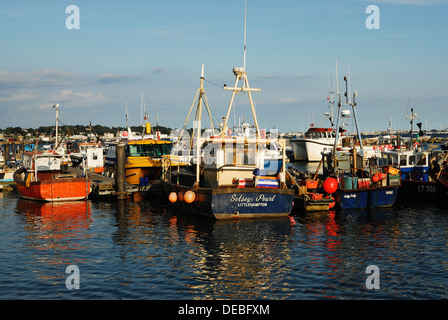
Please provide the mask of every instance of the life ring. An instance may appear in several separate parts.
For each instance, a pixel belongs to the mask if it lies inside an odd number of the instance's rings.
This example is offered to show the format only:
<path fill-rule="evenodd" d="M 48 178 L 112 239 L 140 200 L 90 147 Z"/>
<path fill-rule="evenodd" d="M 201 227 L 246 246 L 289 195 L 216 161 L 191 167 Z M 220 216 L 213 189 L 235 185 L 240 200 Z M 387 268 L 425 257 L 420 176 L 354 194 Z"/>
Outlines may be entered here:
<path fill-rule="evenodd" d="M 413 145 L 413 148 L 416 149 L 417 149 L 417 148 L 419 145 L 418 141 L 417 143 L 416 141 Z"/>

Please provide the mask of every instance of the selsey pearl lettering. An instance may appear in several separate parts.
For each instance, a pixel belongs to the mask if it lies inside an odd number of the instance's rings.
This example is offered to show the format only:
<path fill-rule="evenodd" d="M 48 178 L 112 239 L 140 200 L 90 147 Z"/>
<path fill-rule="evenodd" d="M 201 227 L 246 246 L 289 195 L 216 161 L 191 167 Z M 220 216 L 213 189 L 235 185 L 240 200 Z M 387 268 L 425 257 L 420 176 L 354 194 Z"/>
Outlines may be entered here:
<path fill-rule="evenodd" d="M 276 195 L 269 196 L 262 194 L 258 195 L 255 199 L 255 201 L 253 197 L 249 197 L 242 194 L 238 195 L 234 194 L 233 193 L 230 199 L 231 202 L 243 202 L 247 203 L 254 202 L 261 202 L 259 201 L 266 202 L 271 202 L 275 201 L 275 199 Z"/>

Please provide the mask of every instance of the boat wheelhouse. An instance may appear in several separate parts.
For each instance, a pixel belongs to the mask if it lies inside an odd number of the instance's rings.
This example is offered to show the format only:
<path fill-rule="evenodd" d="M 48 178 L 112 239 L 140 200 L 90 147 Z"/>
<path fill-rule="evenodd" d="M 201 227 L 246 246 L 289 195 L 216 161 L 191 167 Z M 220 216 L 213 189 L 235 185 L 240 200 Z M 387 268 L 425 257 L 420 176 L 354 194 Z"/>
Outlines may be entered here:
<path fill-rule="evenodd" d="M 82 170 L 86 165 L 86 170 L 101 174 L 104 170 L 104 146 L 100 143 L 79 143 L 78 147 L 76 152 L 69 154 L 72 162 L 72 166 L 76 167 L 80 167 Z"/>
<path fill-rule="evenodd" d="M 130 184 L 143 186 L 147 187 L 159 181 L 162 173 L 162 156 L 170 154 L 172 147 L 172 142 L 164 140 L 146 139 L 139 140 L 135 140 L 125 141 L 125 152 L 126 158 L 125 167 L 126 183 Z M 116 174 L 116 149 L 117 143 L 109 144 L 109 146 L 105 161 L 104 175 L 114 178 Z"/>
<path fill-rule="evenodd" d="M 322 152 L 324 152 L 332 149 L 335 142 L 336 133 L 334 129 L 330 128 L 322 128 L 312 127 L 308 129 L 303 138 L 297 138 L 291 139 L 291 145 L 293 149 L 294 159 L 296 161 L 306 161 L 311 162 L 316 161 L 320 161 L 322 157 Z"/>
<path fill-rule="evenodd" d="M 437 185 L 430 172 L 430 153 L 419 148 L 405 149 L 399 148 L 389 150 L 385 150 L 381 152 L 380 164 L 384 166 L 391 166 L 400 170 L 401 186 L 399 194 L 407 198 L 420 195 L 427 197 L 427 199 L 431 199 L 435 197 L 437 193 Z"/>

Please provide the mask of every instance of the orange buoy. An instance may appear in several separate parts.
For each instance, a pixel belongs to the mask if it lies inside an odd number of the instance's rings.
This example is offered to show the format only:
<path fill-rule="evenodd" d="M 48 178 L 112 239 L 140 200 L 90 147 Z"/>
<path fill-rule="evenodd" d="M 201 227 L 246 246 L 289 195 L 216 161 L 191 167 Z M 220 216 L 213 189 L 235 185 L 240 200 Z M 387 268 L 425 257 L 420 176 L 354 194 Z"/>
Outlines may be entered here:
<path fill-rule="evenodd" d="M 172 203 L 176 202 L 178 197 L 177 198 L 177 194 L 176 192 L 172 192 L 170 193 L 168 198 L 171 203 Z"/>
<path fill-rule="evenodd" d="M 329 209 L 330 209 L 334 208 L 335 204 L 335 200 L 334 199 L 331 195 L 328 195 L 324 197 L 331 200 L 333 200 L 329 205 Z"/>
<path fill-rule="evenodd" d="M 192 191 L 191 190 L 187 191 L 184 195 L 184 199 L 186 203 L 190 203 L 194 202 L 194 201 L 196 197 L 195 193 Z"/>
<path fill-rule="evenodd" d="M 387 178 L 387 174 L 385 173 L 379 173 L 379 179 L 381 180 L 385 180 Z"/>
<path fill-rule="evenodd" d="M 378 173 L 374 174 L 372 177 L 372 181 L 376 183 L 377 182 L 380 180 L 380 177 Z"/>
<path fill-rule="evenodd" d="M 324 191 L 329 194 L 331 194 L 337 191 L 338 186 L 338 182 L 337 179 L 330 177 L 329 177 L 324 181 L 323 185 Z"/>

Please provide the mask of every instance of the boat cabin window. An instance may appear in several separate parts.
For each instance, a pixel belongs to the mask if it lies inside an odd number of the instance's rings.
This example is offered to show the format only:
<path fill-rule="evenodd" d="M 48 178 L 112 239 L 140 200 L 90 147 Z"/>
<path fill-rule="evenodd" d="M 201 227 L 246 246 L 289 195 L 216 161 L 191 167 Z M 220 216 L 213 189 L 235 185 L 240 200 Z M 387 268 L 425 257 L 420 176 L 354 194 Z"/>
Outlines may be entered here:
<path fill-rule="evenodd" d="M 305 133 L 305 138 L 315 139 L 324 138 L 334 138 L 336 135 L 334 131 L 328 132 L 330 131 L 309 131 Z"/>
<path fill-rule="evenodd" d="M 133 144 L 129 145 L 129 143 L 126 147 L 125 151 L 126 155 L 133 157 L 145 156 L 160 157 L 163 155 L 169 154 L 172 148 L 172 144 Z"/>
<path fill-rule="evenodd" d="M 219 167 L 225 165 L 254 165 L 256 161 L 256 144 L 251 144 L 235 143 L 233 144 L 218 144 L 208 145 L 204 150 L 205 162 L 208 164 L 215 163 Z"/>
<path fill-rule="evenodd" d="M 407 155 L 403 155 L 399 157 L 400 159 L 400 166 L 405 166 L 407 165 L 406 156 Z"/>
<path fill-rule="evenodd" d="M 396 154 L 383 154 L 382 159 L 383 161 L 381 162 L 385 165 L 398 165 L 399 163 L 399 156 Z"/>
<path fill-rule="evenodd" d="M 428 163 L 428 158 L 425 154 L 421 153 L 423 154 L 417 154 L 417 165 L 426 165 L 427 167 Z"/>
<path fill-rule="evenodd" d="M 408 166 L 409 165 L 415 165 L 416 163 L 416 159 L 415 155 L 413 155 L 409 156 Z"/>

